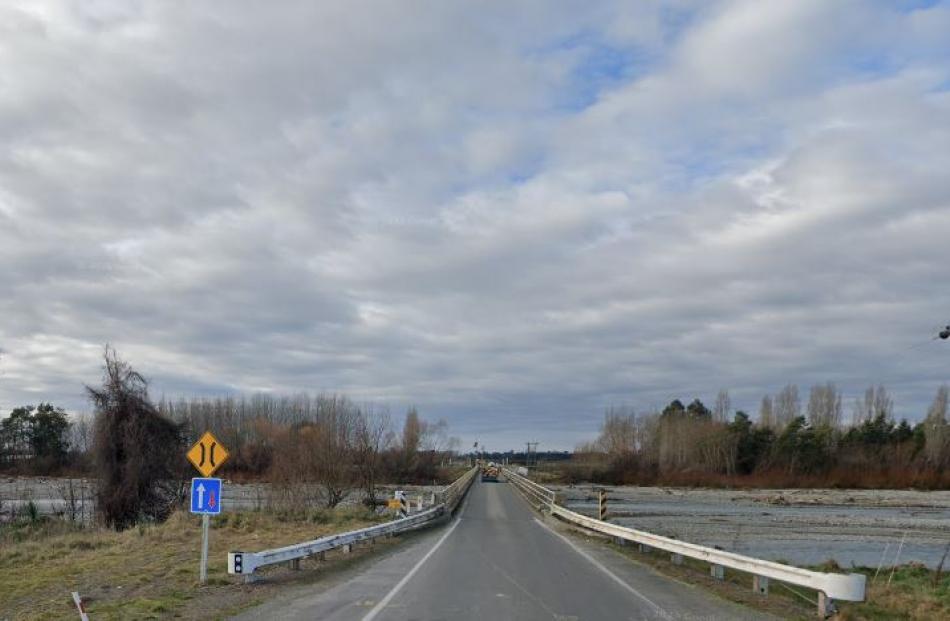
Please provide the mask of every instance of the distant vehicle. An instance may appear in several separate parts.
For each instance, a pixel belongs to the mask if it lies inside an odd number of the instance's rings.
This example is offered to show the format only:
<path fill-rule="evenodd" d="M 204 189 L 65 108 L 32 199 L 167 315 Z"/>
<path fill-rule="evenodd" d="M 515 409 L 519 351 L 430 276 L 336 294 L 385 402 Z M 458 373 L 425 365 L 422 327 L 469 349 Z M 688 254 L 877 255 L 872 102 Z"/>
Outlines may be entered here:
<path fill-rule="evenodd" d="M 493 462 L 488 465 L 482 468 L 481 475 L 481 481 L 486 482 L 498 482 L 499 471 L 497 467 Z"/>

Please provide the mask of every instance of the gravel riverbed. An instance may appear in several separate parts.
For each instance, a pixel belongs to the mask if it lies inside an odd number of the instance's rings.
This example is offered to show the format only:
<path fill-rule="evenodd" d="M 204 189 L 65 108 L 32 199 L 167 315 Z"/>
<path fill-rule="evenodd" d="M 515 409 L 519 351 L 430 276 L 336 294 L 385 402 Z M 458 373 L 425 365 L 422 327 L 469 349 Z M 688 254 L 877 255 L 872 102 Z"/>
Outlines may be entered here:
<path fill-rule="evenodd" d="M 732 490 L 647 487 L 610 487 L 609 492 L 612 522 L 658 534 L 771 560 L 781 560 L 799 565 L 817 564 L 832 559 L 843 567 L 889 565 L 914 561 L 933 567 L 938 564 L 950 539 L 950 491 L 789 489 L 763 490 Z M 553 486 L 562 496 L 566 505 L 583 513 L 595 514 L 597 505 L 595 487 L 589 485 Z"/>

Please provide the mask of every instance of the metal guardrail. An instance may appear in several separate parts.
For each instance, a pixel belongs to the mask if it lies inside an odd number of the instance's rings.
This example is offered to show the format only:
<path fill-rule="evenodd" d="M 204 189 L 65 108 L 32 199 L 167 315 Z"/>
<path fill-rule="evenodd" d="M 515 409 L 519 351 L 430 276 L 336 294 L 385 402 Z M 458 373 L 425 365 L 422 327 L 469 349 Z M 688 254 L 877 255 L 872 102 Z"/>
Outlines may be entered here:
<path fill-rule="evenodd" d="M 556 493 L 505 468 L 505 477 L 529 499 L 539 503 L 539 507 L 564 520 L 601 533 L 623 540 L 635 542 L 652 549 L 664 550 L 677 557 L 686 557 L 708 562 L 712 565 L 713 575 L 722 577 L 722 568 L 726 567 L 755 575 L 754 588 L 760 592 L 767 593 L 767 580 L 763 583 L 762 578 L 813 589 L 819 593 L 819 613 L 822 617 L 833 609 L 832 600 L 855 601 L 864 601 L 866 592 L 866 576 L 862 574 L 843 574 L 819 572 L 759 559 L 665 537 L 603 521 L 569 510 L 556 504 Z"/>
<path fill-rule="evenodd" d="M 446 505 L 449 509 L 450 513 L 455 511 L 459 503 L 464 496 L 475 477 L 478 471 L 478 467 L 473 467 L 447 487 L 436 493 L 437 503 Z"/>
<path fill-rule="evenodd" d="M 478 469 L 474 467 L 435 495 L 440 500 L 430 508 L 397 520 L 344 533 L 331 535 L 307 542 L 259 552 L 249 552 L 237 551 L 228 553 L 228 573 L 234 575 L 244 575 L 246 581 L 253 581 L 253 574 L 258 568 L 279 563 L 290 562 L 295 567 L 299 567 L 299 559 L 317 555 L 333 549 L 349 546 L 359 542 L 406 532 L 427 526 L 453 513 L 458 506 L 475 477 Z"/>

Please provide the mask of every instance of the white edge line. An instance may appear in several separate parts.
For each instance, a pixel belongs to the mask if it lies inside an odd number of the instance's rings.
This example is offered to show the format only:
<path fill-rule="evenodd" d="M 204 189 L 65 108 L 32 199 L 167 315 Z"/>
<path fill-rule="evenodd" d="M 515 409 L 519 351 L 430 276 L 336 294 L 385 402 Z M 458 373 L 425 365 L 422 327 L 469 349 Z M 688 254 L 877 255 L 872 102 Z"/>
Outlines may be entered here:
<path fill-rule="evenodd" d="M 609 569 L 575 544 L 563 535 L 557 532 L 547 525 L 541 520 L 535 517 L 534 520 L 543 528 L 561 540 L 618 584 L 649 605 L 661 616 L 668 619 L 672 619 L 671 615 L 654 602 L 616 575 Z"/>
<path fill-rule="evenodd" d="M 362 621 L 372 621 L 382 611 L 423 565 L 436 551 L 452 533 L 458 525 L 461 519 L 461 515 L 465 507 L 463 504 L 458 516 L 449 529 L 434 545 L 412 568 L 386 595 L 379 603 L 363 617 Z M 468 496 L 466 493 L 465 505 L 467 505 Z"/>

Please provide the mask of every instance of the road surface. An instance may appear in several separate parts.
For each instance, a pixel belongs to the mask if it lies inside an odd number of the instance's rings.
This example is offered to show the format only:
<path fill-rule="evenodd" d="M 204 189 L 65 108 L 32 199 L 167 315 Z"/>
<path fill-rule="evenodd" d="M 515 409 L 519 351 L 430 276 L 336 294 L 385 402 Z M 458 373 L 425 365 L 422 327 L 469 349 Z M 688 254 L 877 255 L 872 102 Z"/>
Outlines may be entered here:
<path fill-rule="evenodd" d="M 476 482 L 456 518 L 364 563 L 327 583 L 297 588 L 238 617 L 245 621 L 272 619 L 378 620 L 497 619 L 527 620 L 677 619 L 702 621 L 771 618 L 717 598 L 704 591 L 661 576 L 602 545 L 557 532 L 537 515 L 509 484 Z"/>

